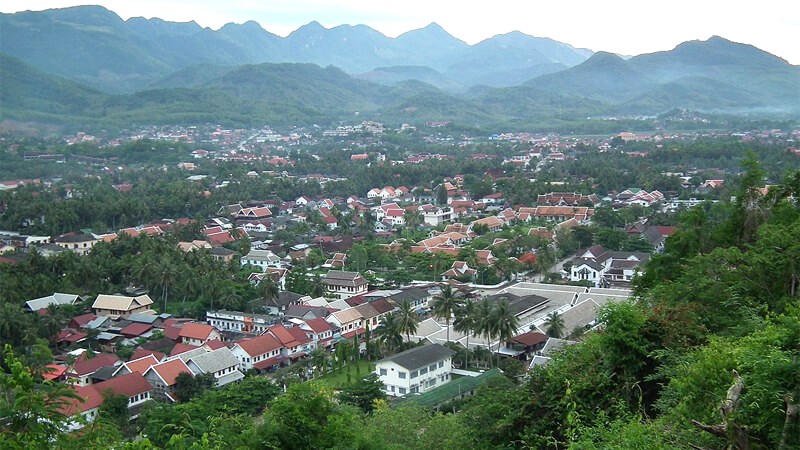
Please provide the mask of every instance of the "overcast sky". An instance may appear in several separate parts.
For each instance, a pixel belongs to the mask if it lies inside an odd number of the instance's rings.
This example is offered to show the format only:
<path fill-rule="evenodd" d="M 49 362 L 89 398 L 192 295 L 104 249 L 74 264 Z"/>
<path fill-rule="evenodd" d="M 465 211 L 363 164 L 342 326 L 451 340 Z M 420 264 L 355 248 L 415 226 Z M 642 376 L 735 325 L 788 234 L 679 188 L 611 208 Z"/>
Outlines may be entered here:
<path fill-rule="evenodd" d="M 631 55 L 671 49 L 681 42 L 696 39 L 704 40 L 714 35 L 753 45 L 783 58 L 794 64 L 800 64 L 800 13 L 792 0 L 727 0 L 668 0 L 656 2 L 640 0 L 447 0 L 224 0 L 112 0 L 94 2 L 114 11 L 124 19 L 137 16 L 183 22 L 193 20 L 203 26 L 217 29 L 226 23 L 254 20 L 270 32 L 283 36 L 314 19 L 327 28 L 344 24 L 365 24 L 391 37 L 436 22 L 454 36 L 472 44 L 495 35 L 517 30 L 533 36 L 547 37 L 579 47 Z M 3 0 L 0 4 L 1 13 L 72 6 L 82 3 L 68 0 Z"/>

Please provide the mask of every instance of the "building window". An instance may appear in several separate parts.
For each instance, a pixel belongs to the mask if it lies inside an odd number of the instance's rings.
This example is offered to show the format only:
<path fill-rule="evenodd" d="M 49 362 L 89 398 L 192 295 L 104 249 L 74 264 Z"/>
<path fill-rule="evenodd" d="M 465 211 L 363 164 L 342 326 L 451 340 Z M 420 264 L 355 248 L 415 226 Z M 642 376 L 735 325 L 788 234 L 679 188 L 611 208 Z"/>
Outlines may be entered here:
<path fill-rule="evenodd" d="M 386 376 L 387 374 L 387 370 L 382 368 L 380 370 L 380 375 L 382 376 Z"/>
<path fill-rule="evenodd" d="M 444 362 L 442 361 L 441 360 L 438 364 L 438 368 L 442 368 L 444 366 Z"/>
<path fill-rule="evenodd" d="M 411 378 L 414 379 L 412 378 L 417 378 L 419 374 L 418 371 L 415 371 L 411 372 Z"/>
<path fill-rule="evenodd" d="M 436 370 L 436 364 L 431 364 L 433 365 L 430 365 L 428 369 L 429 369 L 430 372 L 432 372 Z"/>
<path fill-rule="evenodd" d="M 405 395 L 406 393 L 406 389 L 402 387 L 401 386 L 398 390 L 399 394 L 401 395 Z"/>
<path fill-rule="evenodd" d="M 406 379 L 406 374 L 407 376 L 406 372 L 398 372 L 399 378 L 402 379 Z"/>

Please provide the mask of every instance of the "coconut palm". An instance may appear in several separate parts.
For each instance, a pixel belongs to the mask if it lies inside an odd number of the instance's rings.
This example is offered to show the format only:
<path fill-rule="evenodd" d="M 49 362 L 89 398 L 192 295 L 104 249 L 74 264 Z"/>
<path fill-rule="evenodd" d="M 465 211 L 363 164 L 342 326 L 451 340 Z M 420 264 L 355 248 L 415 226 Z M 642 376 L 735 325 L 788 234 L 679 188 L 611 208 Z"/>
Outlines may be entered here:
<path fill-rule="evenodd" d="M 326 286 L 322 279 L 319 275 L 315 275 L 311 282 L 310 295 L 313 297 L 323 297 L 326 293 Z"/>
<path fill-rule="evenodd" d="M 477 323 L 477 319 L 476 312 L 477 308 L 475 302 L 471 300 L 466 300 L 456 312 L 453 324 L 453 330 L 466 334 L 466 346 L 467 350 L 466 355 L 466 367 L 469 367 L 469 340 L 470 334 L 476 331 Z"/>
<path fill-rule="evenodd" d="M 515 314 L 510 311 L 509 304 L 505 299 L 496 304 L 492 311 L 491 319 L 494 323 L 495 335 L 499 339 L 497 351 L 497 360 L 499 366 L 499 353 L 501 345 L 515 336 L 519 327 L 518 319 Z"/>
<path fill-rule="evenodd" d="M 260 296 L 261 296 L 265 303 L 265 308 L 268 308 L 270 302 L 276 300 L 279 295 L 279 288 L 277 284 L 272 277 L 270 273 L 265 273 L 263 278 L 259 282 L 257 286 L 258 292 Z"/>
<path fill-rule="evenodd" d="M 161 289 L 161 295 L 164 306 L 163 312 L 167 313 L 167 299 L 169 295 L 169 291 L 177 282 L 179 273 L 176 265 L 168 259 L 163 259 L 158 264 L 155 270 L 156 276 L 156 283 Z"/>
<path fill-rule="evenodd" d="M 39 318 L 39 327 L 42 334 L 53 344 L 55 344 L 58 335 L 60 331 L 66 323 L 66 321 L 58 305 L 52 304 L 46 307 L 47 313 Z"/>
<path fill-rule="evenodd" d="M 415 333 L 417 330 L 418 315 L 415 309 L 409 300 L 402 300 L 396 313 L 400 332 L 406 334 L 406 341 L 410 343 L 410 334 Z"/>
<path fill-rule="evenodd" d="M 565 324 L 563 319 L 557 311 L 554 311 L 547 315 L 544 323 L 545 329 L 548 336 L 556 338 L 560 338 L 564 336 L 565 330 Z"/>
<path fill-rule="evenodd" d="M 451 285 L 447 284 L 442 290 L 440 294 L 433 298 L 432 309 L 433 315 L 438 319 L 445 319 L 447 328 L 447 342 L 450 342 L 449 335 L 451 318 L 454 313 L 461 305 L 462 301 L 453 290 Z"/>
<path fill-rule="evenodd" d="M 385 315 L 380 324 L 375 331 L 378 342 L 388 350 L 394 352 L 402 346 L 403 341 L 399 317 L 395 312 Z"/>
<path fill-rule="evenodd" d="M 489 300 L 485 299 L 476 305 L 476 323 L 475 330 L 477 334 L 485 337 L 488 343 L 487 350 L 491 348 L 491 343 L 496 332 L 495 326 L 496 324 L 493 319 L 493 305 Z"/>

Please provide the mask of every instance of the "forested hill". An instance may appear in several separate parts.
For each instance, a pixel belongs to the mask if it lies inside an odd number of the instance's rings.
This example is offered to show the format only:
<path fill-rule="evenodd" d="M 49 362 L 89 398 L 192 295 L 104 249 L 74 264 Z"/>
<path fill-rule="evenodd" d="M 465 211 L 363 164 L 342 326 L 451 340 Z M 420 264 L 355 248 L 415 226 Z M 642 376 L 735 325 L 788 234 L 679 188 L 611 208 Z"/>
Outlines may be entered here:
<path fill-rule="evenodd" d="M 0 440 L 7 448 L 35 448 L 44 441 L 63 449 L 359 448 L 496 449 L 763 449 L 789 450 L 800 448 L 800 237 L 800 172 L 791 173 L 764 193 L 762 169 L 751 159 L 746 159 L 733 202 L 705 203 L 682 214 L 678 231 L 667 239 L 665 254 L 654 256 L 646 266 L 646 276 L 636 279 L 635 299 L 601 308 L 597 330 L 583 335 L 580 343 L 565 348 L 546 365 L 536 367 L 518 384 L 504 376 L 478 391 L 474 397 L 443 406 L 439 413 L 412 406 L 390 407 L 379 396 L 369 378 L 337 396 L 325 385 L 285 377 L 286 392 L 263 377 L 247 377 L 241 384 L 207 392 L 177 405 L 153 404 L 143 410 L 135 428 L 106 408 L 93 426 L 78 434 L 64 435 L 57 428 L 64 420 L 53 402 L 65 393 L 53 384 L 41 381 L 30 368 L 49 359 L 24 322 L 47 320 L 27 313 L 9 299 L 20 290 L 1 290 L 0 335 L 15 346 L 6 348 L 0 383 Z M 124 278 L 128 264 L 161 256 L 160 264 L 179 263 L 181 270 L 194 270 L 187 256 L 166 241 L 123 237 L 82 258 L 70 253 L 69 260 L 32 257 L 14 266 L 0 265 L 0 282 L 23 287 L 33 281 L 61 286 L 85 280 L 101 284 Z M 7 330 L 17 330 L 9 340 Z"/>

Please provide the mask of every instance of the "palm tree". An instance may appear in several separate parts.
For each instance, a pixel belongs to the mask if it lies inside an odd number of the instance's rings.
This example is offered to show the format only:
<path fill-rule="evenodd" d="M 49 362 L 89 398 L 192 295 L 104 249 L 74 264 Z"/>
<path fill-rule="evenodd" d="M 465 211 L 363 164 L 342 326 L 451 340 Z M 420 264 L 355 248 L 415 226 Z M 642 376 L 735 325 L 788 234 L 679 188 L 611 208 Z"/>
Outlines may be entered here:
<path fill-rule="evenodd" d="M 169 293 L 169 289 L 176 284 L 178 277 L 178 271 L 176 266 L 168 259 L 163 259 L 158 265 L 156 269 L 157 276 L 156 277 L 157 284 L 161 287 L 162 299 L 164 306 L 163 312 L 167 313 L 167 300 Z"/>
<path fill-rule="evenodd" d="M 417 329 L 418 314 L 409 300 L 403 300 L 400 304 L 397 313 L 397 319 L 399 326 L 399 331 L 406 334 L 406 341 L 410 343 L 410 334 L 415 333 Z"/>
<path fill-rule="evenodd" d="M 403 343 L 402 334 L 399 317 L 395 312 L 385 315 L 380 324 L 375 331 L 378 341 L 390 351 L 393 352 L 400 348 Z"/>
<path fill-rule="evenodd" d="M 265 302 L 265 311 L 268 310 L 269 302 L 276 300 L 279 296 L 279 288 L 277 284 L 274 280 L 268 271 L 264 276 L 259 282 L 257 286 L 258 292 Z"/>
<path fill-rule="evenodd" d="M 65 324 L 66 322 L 58 305 L 52 304 L 47 306 L 47 313 L 39 318 L 39 325 L 41 331 L 51 344 L 55 344 L 58 334 Z"/>
<path fill-rule="evenodd" d="M 499 339 L 497 351 L 497 360 L 499 366 L 499 354 L 502 343 L 508 341 L 516 335 L 519 325 L 518 319 L 515 314 L 510 311 L 508 301 L 502 300 L 495 305 L 492 312 L 492 318 L 496 335 Z"/>
<path fill-rule="evenodd" d="M 322 279 L 319 275 L 315 275 L 311 282 L 311 288 L 309 294 L 313 297 L 321 297 L 325 295 L 326 291 L 326 286 Z"/>
<path fill-rule="evenodd" d="M 489 300 L 485 299 L 479 303 L 476 308 L 476 323 L 475 330 L 477 334 L 485 337 L 488 343 L 487 347 L 490 349 L 492 340 L 495 335 L 495 323 L 493 320 L 493 308 L 492 304 Z"/>
<path fill-rule="evenodd" d="M 476 303 L 471 300 L 466 300 L 456 312 L 453 324 L 454 330 L 466 334 L 466 342 L 467 354 L 465 368 L 469 366 L 469 337 L 471 333 L 475 331 L 477 324 L 476 309 L 477 311 Z"/>
<path fill-rule="evenodd" d="M 10 343 L 14 346 L 18 345 L 23 341 L 27 327 L 28 317 L 26 317 L 25 312 L 17 305 L 10 303 L 0 303 L 0 340 Z"/>
<path fill-rule="evenodd" d="M 565 324 L 563 319 L 557 311 L 554 311 L 547 315 L 544 323 L 547 335 L 554 338 L 560 338 L 564 336 L 565 330 Z"/>
<path fill-rule="evenodd" d="M 438 319 L 444 318 L 446 320 L 447 332 L 447 342 L 449 342 L 450 321 L 453 314 L 461 305 L 462 301 L 453 290 L 451 285 L 447 284 L 442 290 L 440 294 L 435 297 L 432 304 L 432 311 L 434 316 Z"/>

